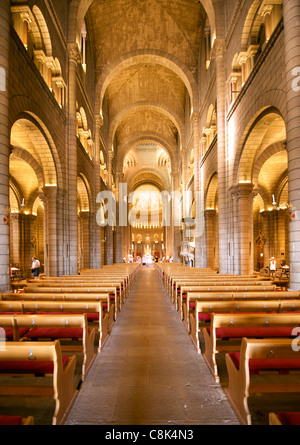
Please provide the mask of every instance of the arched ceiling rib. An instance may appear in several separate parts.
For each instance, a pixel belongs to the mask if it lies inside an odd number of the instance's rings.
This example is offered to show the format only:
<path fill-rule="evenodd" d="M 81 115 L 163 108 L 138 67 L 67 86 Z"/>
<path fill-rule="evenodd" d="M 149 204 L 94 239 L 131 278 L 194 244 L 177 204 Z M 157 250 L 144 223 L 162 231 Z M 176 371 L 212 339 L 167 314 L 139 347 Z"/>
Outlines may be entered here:
<path fill-rule="evenodd" d="M 183 130 L 188 127 L 187 122 L 193 111 L 199 109 L 199 59 L 204 29 L 208 15 L 212 33 L 212 42 L 215 37 L 215 18 L 212 0 L 72 0 L 71 10 L 77 17 L 77 38 L 78 43 L 83 20 L 85 20 L 89 42 L 89 47 L 93 54 L 95 78 L 95 111 L 102 115 L 107 132 L 108 149 L 113 149 L 118 166 L 122 165 L 126 154 L 138 142 L 155 140 L 166 141 L 162 146 L 169 154 L 172 167 L 180 156 L 180 148 L 186 143 L 187 137 Z M 130 140 L 133 146 L 127 145 Z"/>

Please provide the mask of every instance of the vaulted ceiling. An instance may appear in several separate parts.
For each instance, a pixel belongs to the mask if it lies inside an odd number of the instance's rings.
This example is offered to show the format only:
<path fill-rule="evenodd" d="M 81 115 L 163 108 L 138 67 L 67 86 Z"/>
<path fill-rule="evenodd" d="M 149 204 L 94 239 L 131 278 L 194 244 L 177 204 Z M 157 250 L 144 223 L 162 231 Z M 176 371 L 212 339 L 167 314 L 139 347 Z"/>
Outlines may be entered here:
<path fill-rule="evenodd" d="M 163 148 L 170 154 L 172 168 L 177 161 L 180 149 L 186 142 L 186 120 L 193 109 L 193 105 L 198 105 L 198 67 L 201 39 L 203 35 L 206 18 L 206 13 L 200 1 L 192 0 L 94 0 L 86 13 L 85 20 L 95 65 L 95 75 L 96 89 L 95 106 L 108 122 L 108 149 L 113 148 L 122 165 L 126 155 L 134 145 L 145 141 L 154 143 Z"/>

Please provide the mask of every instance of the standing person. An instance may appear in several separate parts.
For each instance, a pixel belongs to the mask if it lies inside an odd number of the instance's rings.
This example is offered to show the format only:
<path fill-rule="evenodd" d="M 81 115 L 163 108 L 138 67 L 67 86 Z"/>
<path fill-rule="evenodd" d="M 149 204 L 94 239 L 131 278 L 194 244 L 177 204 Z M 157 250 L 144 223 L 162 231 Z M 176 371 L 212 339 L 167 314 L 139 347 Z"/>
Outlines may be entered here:
<path fill-rule="evenodd" d="M 270 275 L 274 278 L 275 278 L 276 268 L 276 261 L 274 257 L 271 257 L 270 262 Z"/>
<path fill-rule="evenodd" d="M 32 257 L 32 271 L 35 278 L 35 280 L 38 276 L 39 278 L 40 270 L 40 264 L 39 260 L 35 257 Z"/>

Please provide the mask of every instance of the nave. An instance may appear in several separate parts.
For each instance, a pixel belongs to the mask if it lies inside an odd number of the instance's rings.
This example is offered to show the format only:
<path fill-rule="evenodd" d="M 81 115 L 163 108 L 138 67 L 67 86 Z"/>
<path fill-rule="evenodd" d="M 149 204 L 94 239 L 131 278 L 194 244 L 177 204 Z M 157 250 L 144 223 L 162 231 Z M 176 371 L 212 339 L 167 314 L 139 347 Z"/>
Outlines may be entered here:
<path fill-rule="evenodd" d="M 200 354 L 196 351 L 178 314 L 165 290 L 157 272 L 153 266 L 144 266 L 141 270 L 128 298 L 114 325 L 110 336 L 94 363 L 67 418 L 65 425 L 235 425 L 239 423 L 220 385 L 216 384 Z"/>

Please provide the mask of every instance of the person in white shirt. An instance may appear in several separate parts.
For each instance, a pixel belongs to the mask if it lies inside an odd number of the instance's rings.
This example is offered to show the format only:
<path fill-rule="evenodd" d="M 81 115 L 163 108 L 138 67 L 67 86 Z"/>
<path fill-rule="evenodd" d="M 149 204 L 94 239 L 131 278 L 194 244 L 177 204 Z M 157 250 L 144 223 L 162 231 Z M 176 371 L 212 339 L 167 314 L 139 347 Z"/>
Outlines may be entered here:
<path fill-rule="evenodd" d="M 274 257 L 271 257 L 270 262 L 270 275 L 274 278 L 275 278 L 276 268 L 276 261 Z"/>
<path fill-rule="evenodd" d="M 39 259 L 38 261 L 36 257 L 32 257 L 32 271 L 35 278 L 37 278 L 39 276 L 40 272 L 40 264 Z"/>

